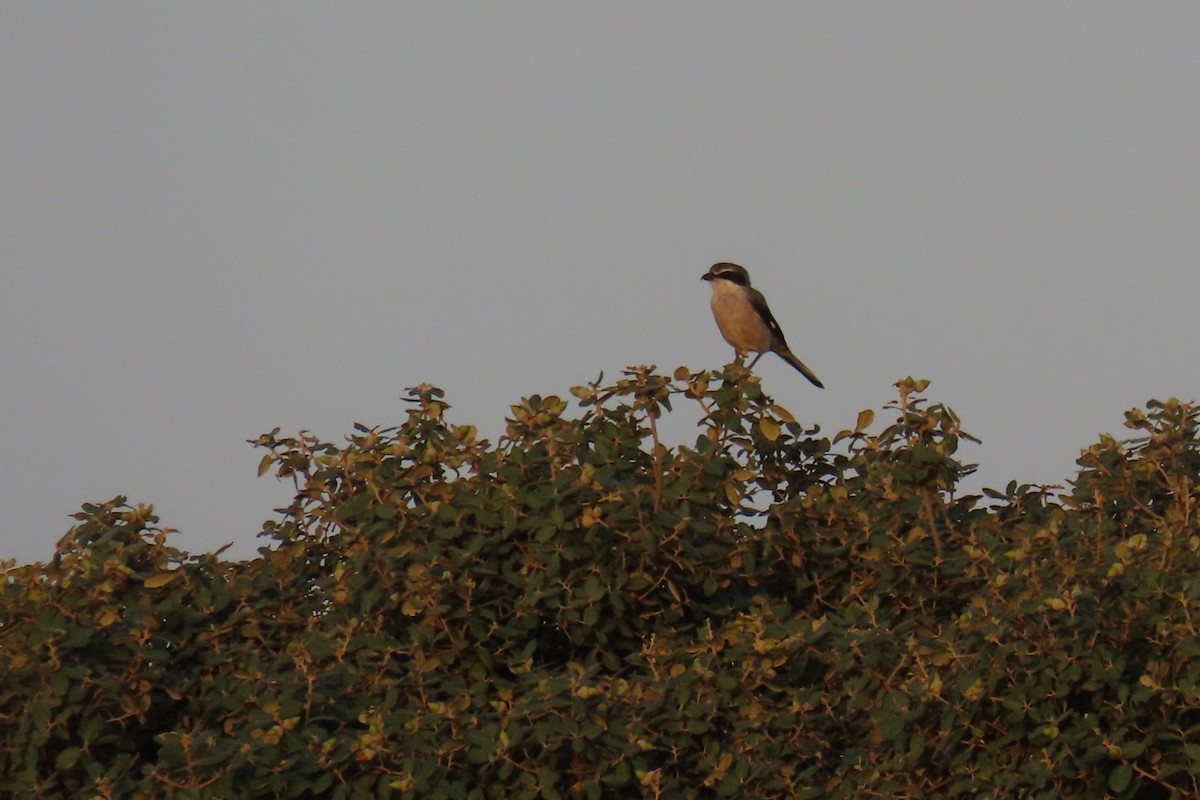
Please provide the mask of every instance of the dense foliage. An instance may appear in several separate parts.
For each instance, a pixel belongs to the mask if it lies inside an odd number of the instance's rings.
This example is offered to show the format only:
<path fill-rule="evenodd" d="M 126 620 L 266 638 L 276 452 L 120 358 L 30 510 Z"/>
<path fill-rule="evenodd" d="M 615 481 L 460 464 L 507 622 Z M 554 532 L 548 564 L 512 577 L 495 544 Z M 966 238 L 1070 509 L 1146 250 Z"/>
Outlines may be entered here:
<path fill-rule="evenodd" d="M 887 426 L 875 434 L 870 411 L 831 440 L 803 427 L 736 364 L 719 373 L 631 371 L 614 385 L 575 389 L 582 413 L 555 397 L 531 397 L 515 407 L 504 438 L 494 445 L 445 420 L 441 391 L 418 386 L 406 422 L 392 429 L 358 428 L 345 445 L 265 434 L 263 469 L 296 481 L 296 500 L 266 531 L 276 545 L 248 563 L 176 551 L 148 508 L 115 501 L 85 507 L 50 563 L 7 567 L 0 607 L 0 791 L 31 798 L 410 798 L 1168 797 L 1200 795 L 1200 549 L 1197 408 L 1173 400 L 1128 413 L 1129 441 L 1105 437 L 1084 452 L 1069 490 L 1014 484 L 985 496 L 958 494 L 960 423 L 950 410 L 922 399 L 923 384 L 903 380 Z M 659 417 L 684 400 L 700 404 L 701 433 L 692 446 L 665 447 L 658 438 Z"/>

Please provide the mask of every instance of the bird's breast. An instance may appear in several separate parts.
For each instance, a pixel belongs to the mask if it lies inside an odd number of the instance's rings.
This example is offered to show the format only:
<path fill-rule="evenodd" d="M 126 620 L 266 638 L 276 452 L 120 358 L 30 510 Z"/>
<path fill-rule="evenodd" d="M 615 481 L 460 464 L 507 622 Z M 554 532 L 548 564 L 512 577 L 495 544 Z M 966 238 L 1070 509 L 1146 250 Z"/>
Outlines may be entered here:
<path fill-rule="evenodd" d="M 745 295 L 737 287 L 723 290 L 723 287 L 715 287 L 710 305 L 723 338 L 737 350 L 762 352 L 769 350 L 772 342 L 771 332 Z"/>

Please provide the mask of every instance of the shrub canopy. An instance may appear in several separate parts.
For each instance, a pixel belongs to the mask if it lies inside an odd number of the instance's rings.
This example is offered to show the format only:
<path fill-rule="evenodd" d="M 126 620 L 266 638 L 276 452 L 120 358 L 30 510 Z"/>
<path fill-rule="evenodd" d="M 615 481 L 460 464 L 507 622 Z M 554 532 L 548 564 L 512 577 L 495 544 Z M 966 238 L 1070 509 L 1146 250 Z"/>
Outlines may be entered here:
<path fill-rule="evenodd" d="M 578 414 L 561 398 L 532 396 L 513 407 L 506 434 L 494 445 L 447 421 L 441 391 L 417 386 L 403 425 L 356 429 L 344 445 L 267 433 L 262 469 L 296 482 L 295 501 L 263 531 L 275 544 L 250 562 L 176 551 L 148 507 L 112 502 L 85 506 L 51 562 L 8 567 L 0 603 L 0 791 L 37 798 L 416 798 L 1164 797 L 1200 794 L 1200 549 L 1197 408 L 1173 400 L 1126 414 L 1135 439 L 1104 438 L 1081 454 L 1079 474 L 1069 488 L 1009 484 L 1003 492 L 959 493 L 961 424 L 949 409 L 923 399 L 924 383 L 906 380 L 877 433 L 869 410 L 830 440 L 765 396 L 759 380 L 734 364 L 720 373 L 632 369 L 612 385 L 577 388 Z M 680 401 L 697 403 L 702 416 L 695 444 L 670 448 L 658 439 L 658 420 Z"/>

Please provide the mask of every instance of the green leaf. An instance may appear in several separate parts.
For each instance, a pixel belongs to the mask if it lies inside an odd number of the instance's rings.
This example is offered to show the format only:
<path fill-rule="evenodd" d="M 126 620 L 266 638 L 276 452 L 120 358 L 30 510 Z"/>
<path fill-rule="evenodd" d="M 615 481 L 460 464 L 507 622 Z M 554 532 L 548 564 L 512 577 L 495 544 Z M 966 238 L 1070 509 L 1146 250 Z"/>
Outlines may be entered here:
<path fill-rule="evenodd" d="M 721 797 L 732 797 L 737 794 L 741 786 L 741 780 L 737 774 L 731 772 L 724 777 L 717 788 L 717 795 Z"/>
<path fill-rule="evenodd" d="M 79 760 L 82 750 L 78 747 L 67 747 L 58 753 L 55 759 L 55 769 L 59 771 L 66 771 L 73 767 Z"/>
<path fill-rule="evenodd" d="M 594 627 L 599 622 L 600 614 L 599 606 L 595 605 L 591 605 L 584 609 L 581 619 L 582 624 L 589 627 Z"/>
<path fill-rule="evenodd" d="M 585 598 L 594 601 L 601 599 L 605 595 L 606 591 L 605 587 L 598 577 L 594 574 L 588 576 L 585 581 L 583 589 Z"/>
<path fill-rule="evenodd" d="M 326 636 L 315 632 L 306 639 L 306 646 L 313 659 L 317 661 L 321 661 L 329 657 L 333 652 L 331 644 Z"/>
<path fill-rule="evenodd" d="M 103 729 L 104 724 L 101 718 L 94 716 L 88 716 L 81 724 L 79 730 L 80 739 L 86 744 L 92 743 L 99 735 Z"/>
<path fill-rule="evenodd" d="M 1131 766 L 1127 764 L 1120 764 L 1111 771 L 1108 777 L 1108 785 L 1112 792 L 1121 793 L 1129 786 L 1133 774 Z"/>
<path fill-rule="evenodd" d="M 906 727 L 906 721 L 903 716 L 893 715 L 884 719 L 880 726 L 880 734 L 886 741 L 893 741 L 905 731 Z"/>

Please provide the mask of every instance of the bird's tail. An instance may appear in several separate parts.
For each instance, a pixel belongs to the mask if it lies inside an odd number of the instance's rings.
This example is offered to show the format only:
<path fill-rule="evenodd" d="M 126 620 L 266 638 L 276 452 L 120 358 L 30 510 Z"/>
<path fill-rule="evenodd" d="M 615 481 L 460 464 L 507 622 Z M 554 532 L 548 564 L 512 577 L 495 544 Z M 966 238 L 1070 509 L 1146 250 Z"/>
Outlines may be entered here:
<path fill-rule="evenodd" d="M 824 388 L 822 383 L 796 356 L 786 349 L 776 350 L 777 354 L 802 374 L 814 385 L 819 388 Z"/>

